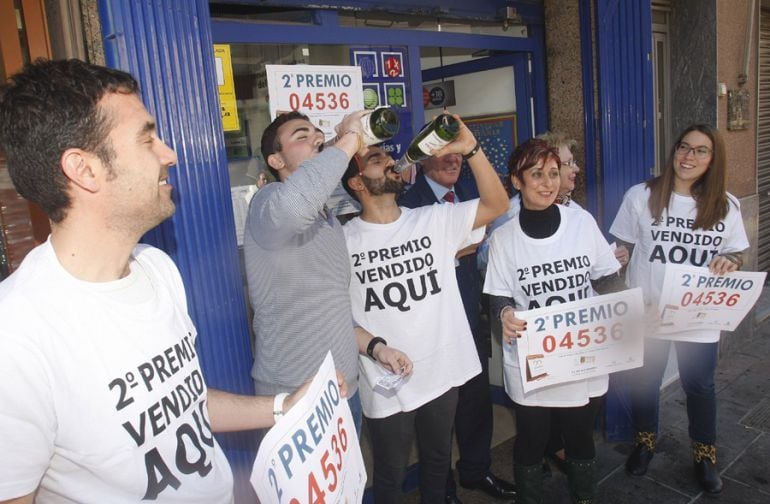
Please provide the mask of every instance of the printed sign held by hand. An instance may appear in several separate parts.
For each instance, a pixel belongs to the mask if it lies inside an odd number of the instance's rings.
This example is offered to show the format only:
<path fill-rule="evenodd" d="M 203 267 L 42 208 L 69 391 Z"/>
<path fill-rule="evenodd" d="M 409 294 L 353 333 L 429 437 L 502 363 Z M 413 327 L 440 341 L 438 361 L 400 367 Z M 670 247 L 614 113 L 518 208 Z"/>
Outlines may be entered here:
<path fill-rule="evenodd" d="M 279 421 L 265 436 L 260 446 L 250 479 L 261 503 L 304 504 L 319 502 L 362 502 L 366 480 L 366 473 L 357 435 L 347 400 L 340 395 L 333 358 L 329 352 L 305 395 Z"/>

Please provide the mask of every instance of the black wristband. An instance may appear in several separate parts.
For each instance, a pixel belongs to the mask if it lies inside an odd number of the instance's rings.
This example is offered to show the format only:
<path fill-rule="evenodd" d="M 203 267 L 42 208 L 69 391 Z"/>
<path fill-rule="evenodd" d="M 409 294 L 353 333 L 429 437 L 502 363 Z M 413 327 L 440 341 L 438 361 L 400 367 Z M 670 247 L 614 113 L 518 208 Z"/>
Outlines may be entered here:
<path fill-rule="evenodd" d="M 474 147 L 471 151 L 466 154 L 462 156 L 464 160 L 468 160 L 476 154 L 481 148 L 480 143 L 479 145 L 478 140 L 476 144 Z"/>
<path fill-rule="evenodd" d="M 381 343 L 384 345 L 387 345 L 387 343 L 383 338 L 379 337 L 373 337 L 370 341 L 367 347 L 366 352 L 369 357 L 373 359 L 374 359 L 373 352 L 376 345 L 376 344 Z"/>

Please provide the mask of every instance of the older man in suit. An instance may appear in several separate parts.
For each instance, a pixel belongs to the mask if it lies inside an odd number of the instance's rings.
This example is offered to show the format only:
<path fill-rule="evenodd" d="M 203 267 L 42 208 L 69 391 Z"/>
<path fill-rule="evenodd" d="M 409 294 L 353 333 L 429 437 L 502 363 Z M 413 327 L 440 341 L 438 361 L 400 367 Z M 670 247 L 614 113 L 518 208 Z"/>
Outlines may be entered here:
<path fill-rule="evenodd" d="M 460 457 L 456 465 L 461 486 L 481 490 L 496 498 L 512 498 L 516 495 L 514 485 L 495 476 L 490 472 L 490 449 L 493 426 L 492 406 L 489 385 L 488 361 L 491 351 L 488 332 L 480 330 L 481 279 L 476 263 L 476 244 L 459 251 L 456 257 L 456 276 L 467 318 L 472 331 L 482 366 L 482 372 L 459 388 L 459 396 L 455 420 L 455 430 L 458 442 Z M 452 204 L 473 198 L 477 196 L 457 183 L 463 160 L 462 155 L 454 153 L 438 157 L 431 157 L 421 163 L 422 171 L 418 174 L 415 184 L 399 198 L 398 205 L 411 208 L 441 203 Z M 456 486 L 450 470 L 447 481 L 446 498 L 447 503 L 457 503 Z"/>

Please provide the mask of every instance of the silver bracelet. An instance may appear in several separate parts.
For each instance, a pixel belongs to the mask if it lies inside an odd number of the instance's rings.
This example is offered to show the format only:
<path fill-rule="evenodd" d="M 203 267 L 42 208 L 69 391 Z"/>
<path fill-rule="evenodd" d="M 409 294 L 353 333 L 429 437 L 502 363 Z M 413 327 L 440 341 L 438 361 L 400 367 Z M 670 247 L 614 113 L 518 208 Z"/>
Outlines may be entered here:
<path fill-rule="evenodd" d="M 506 309 L 510 308 L 513 312 L 514 308 L 512 305 L 507 305 L 500 309 L 500 310 L 498 314 L 498 318 L 501 322 L 502 321 L 502 317 Z"/>
<path fill-rule="evenodd" d="M 289 394 L 284 392 L 278 394 L 274 397 L 273 410 L 273 415 L 275 423 L 278 423 L 279 419 L 284 415 L 283 408 L 284 402 L 286 398 Z"/>

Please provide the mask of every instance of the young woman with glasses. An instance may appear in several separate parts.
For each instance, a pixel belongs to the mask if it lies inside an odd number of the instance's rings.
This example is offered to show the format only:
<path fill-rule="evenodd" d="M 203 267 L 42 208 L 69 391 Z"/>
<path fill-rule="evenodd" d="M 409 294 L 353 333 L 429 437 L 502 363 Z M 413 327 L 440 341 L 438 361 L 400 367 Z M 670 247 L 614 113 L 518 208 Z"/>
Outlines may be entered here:
<path fill-rule="evenodd" d="M 724 144 L 719 132 L 709 125 L 697 124 L 686 128 L 678 138 L 660 175 L 647 182 L 631 187 L 626 194 L 610 231 L 631 253 L 626 280 L 630 287 L 642 286 L 646 304 L 657 307 L 661 292 L 666 264 L 682 264 L 707 268 L 714 274 L 722 274 L 738 270 L 742 264 L 742 253 L 749 245 L 744 228 L 738 200 L 726 191 L 726 164 Z M 681 382 L 686 395 L 690 437 L 692 441 L 696 477 L 704 490 L 711 493 L 721 492 L 722 484 L 716 465 L 716 400 L 714 380 L 720 334 L 719 330 L 698 330 L 662 335 L 652 335 L 646 340 L 644 366 L 625 373 L 631 406 L 632 424 L 636 432 L 635 446 L 626 463 L 626 469 L 631 475 L 644 475 L 654 454 L 658 432 L 658 413 L 659 393 L 671 343 L 675 344 Z M 668 238 L 675 235 L 689 234 L 691 239 L 674 242 Z"/>

